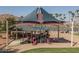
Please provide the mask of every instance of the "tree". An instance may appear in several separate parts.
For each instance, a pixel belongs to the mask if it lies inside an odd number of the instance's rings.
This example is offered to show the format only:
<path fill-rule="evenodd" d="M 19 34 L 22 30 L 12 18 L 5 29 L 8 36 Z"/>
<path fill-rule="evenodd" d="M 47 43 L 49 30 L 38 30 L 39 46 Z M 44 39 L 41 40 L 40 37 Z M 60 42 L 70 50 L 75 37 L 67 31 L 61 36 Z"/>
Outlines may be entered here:
<path fill-rule="evenodd" d="M 66 18 L 64 13 L 64 15 L 60 13 L 61 14 L 55 13 L 55 17 L 59 20 L 58 23 L 58 40 L 59 38 L 59 33 L 60 29 L 59 22 L 65 19 Z"/>
<path fill-rule="evenodd" d="M 16 21 L 15 17 L 8 17 L 10 18 L 5 18 L 5 21 L 1 22 L 0 20 L 0 31 L 6 31 L 6 21 L 7 19 L 8 23 L 9 28 L 15 24 L 15 19 Z"/>
<path fill-rule="evenodd" d="M 79 33 L 79 10 L 77 10 L 75 11 L 77 20 L 76 26 Z"/>
<path fill-rule="evenodd" d="M 71 19 L 71 48 L 73 45 L 73 40 L 74 28 L 74 20 L 73 20 L 75 16 L 75 13 L 71 11 L 69 11 L 69 13 L 71 16 L 70 15 Z"/>
<path fill-rule="evenodd" d="M 65 14 L 63 14 L 59 13 L 61 14 L 55 13 L 55 17 L 59 20 L 63 21 L 65 18 L 66 20 L 66 18 Z"/>
<path fill-rule="evenodd" d="M 79 10 L 76 10 L 75 12 L 77 15 L 78 18 L 79 16 Z"/>
<path fill-rule="evenodd" d="M 71 15 L 71 20 L 73 21 L 74 16 L 75 18 L 75 13 L 71 11 L 67 12 Z"/>

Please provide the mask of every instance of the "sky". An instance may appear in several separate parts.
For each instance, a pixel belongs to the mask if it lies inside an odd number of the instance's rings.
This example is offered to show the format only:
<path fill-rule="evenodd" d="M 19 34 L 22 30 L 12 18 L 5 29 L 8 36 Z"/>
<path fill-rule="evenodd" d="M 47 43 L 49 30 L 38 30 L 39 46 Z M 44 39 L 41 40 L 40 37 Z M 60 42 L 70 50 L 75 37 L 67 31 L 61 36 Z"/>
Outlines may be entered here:
<path fill-rule="evenodd" d="M 30 13 L 39 6 L 0 6 L 0 14 L 7 14 L 7 13 L 18 16 L 25 16 Z M 55 13 L 60 13 L 67 14 L 69 12 L 67 11 L 72 11 L 79 10 L 79 6 L 42 6 L 47 12 L 52 14 Z"/>
<path fill-rule="evenodd" d="M 8 13 L 11 14 L 18 16 L 24 16 L 30 13 L 35 9 L 38 7 L 36 6 L 0 6 L 0 14 Z M 52 13 L 67 13 L 68 11 L 72 11 L 79 10 L 79 6 L 42 6 L 47 12 Z"/>

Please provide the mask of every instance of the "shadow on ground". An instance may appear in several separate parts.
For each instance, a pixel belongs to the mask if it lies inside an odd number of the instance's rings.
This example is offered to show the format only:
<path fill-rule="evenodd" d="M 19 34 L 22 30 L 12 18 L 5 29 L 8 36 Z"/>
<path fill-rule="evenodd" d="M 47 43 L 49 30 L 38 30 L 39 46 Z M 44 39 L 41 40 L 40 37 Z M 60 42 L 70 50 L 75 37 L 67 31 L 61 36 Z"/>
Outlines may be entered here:
<path fill-rule="evenodd" d="M 50 42 L 55 43 L 68 43 L 72 42 L 68 40 L 63 38 L 58 38 L 60 39 L 56 38 L 49 38 Z"/>
<path fill-rule="evenodd" d="M 56 38 L 49 38 L 50 43 L 68 43 L 72 42 L 68 40 L 63 38 L 58 38 L 60 39 Z M 16 52 L 20 50 L 18 49 L 12 49 L 14 50 L 8 49 L 9 50 L 0 49 L 0 53 L 16 53 Z M 76 44 L 78 43 L 74 43 L 74 45 Z"/>
<path fill-rule="evenodd" d="M 9 50 L 11 49 L 3 50 L 5 49 L 1 50 L 0 49 L 0 53 L 15 53 L 20 49 Z"/>

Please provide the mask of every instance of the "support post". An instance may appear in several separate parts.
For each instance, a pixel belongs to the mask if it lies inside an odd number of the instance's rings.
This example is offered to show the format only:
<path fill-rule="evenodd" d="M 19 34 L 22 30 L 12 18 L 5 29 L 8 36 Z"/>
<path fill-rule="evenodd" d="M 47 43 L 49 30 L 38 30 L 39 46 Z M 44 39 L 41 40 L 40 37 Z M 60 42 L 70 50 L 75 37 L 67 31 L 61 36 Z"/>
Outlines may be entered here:
<path fill-rule="evenodd" d="M 17 41 L 17 32 L 18 34 L 17 29 L 17 25 L 16 27 L 16 38 L 15 38 Z M 17 24 L 17 23 L 16 22 L 16 24 Z"/>
<path fill-rule="evenodd" d="M 58 40 L 59 38 L 59 22 L 58 24 Z"/>
<path fill-rule="evenodd" d="M 6 19 L 6 49 L 8 49 L 9 38 L 8 37 L 8 21 Z"/>

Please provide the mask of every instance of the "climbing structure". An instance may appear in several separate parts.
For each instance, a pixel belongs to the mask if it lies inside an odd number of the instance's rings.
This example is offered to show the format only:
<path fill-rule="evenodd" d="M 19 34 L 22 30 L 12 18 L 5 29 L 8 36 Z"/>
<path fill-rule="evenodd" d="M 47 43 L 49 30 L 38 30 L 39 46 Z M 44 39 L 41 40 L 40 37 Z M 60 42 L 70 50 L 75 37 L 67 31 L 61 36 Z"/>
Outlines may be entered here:
<path fill-rule="evenodd" d="M 37 31 L 35 32 L 40 31 L 40 34 L 38 34 L 37 33 L 38 37 L 34 36 L 37 38 L 33 39 L 33 38 L 31 35 L 32 39 L 31 37 L 33 43 L 36 44 L 36 42 L 43 42 L 47 41 L 48 42 L 47 38 L 46 37 L 47 33 L 45 36 L 44 31 L 42 34 L 41 30 L 42 31 L 50 30 L 48 31 L 52 30 L 51 27 L 50 27 L 47 25 L 57 24 L 57 27 L 58 25 L 59 24 L 64 22 L 62 21 L 60 21 L 46 11 L 41 7 L 37 7 L 35 10 L 26 16 L 21 18 L 16 21 L 17 22 L 19 23 L 16 24 L 16 28 L 22 29 L 21 30 L 23 35 L 23 31 L 25 33 L 32 31 Z M 18 30 L 17 32 L 19 32 Z M 31 34 L 33 34 L 32 32 Z M 58 28 L 59 28 L 60 27 L 58 27 Z M 58 29 L 58 31 L 59 31 L 59 30 Z M 21 33 L 21 32 L 20 31 L 20 33 Z M 58 32 L 58 34 L 59 34 L 59 33 Z M 36 35 L 36 34 L 35 34 L 35 35 Z"/>

